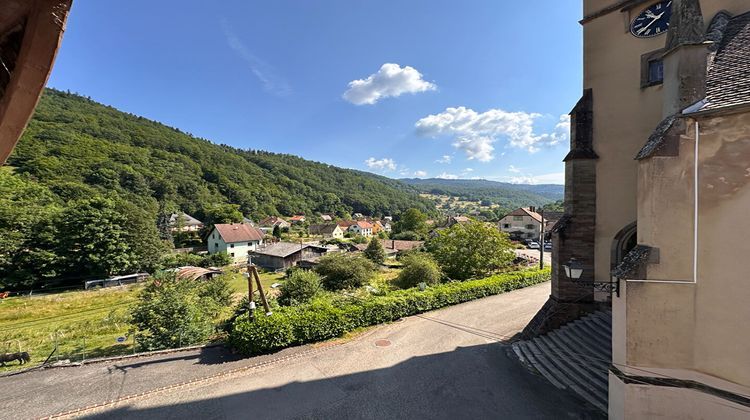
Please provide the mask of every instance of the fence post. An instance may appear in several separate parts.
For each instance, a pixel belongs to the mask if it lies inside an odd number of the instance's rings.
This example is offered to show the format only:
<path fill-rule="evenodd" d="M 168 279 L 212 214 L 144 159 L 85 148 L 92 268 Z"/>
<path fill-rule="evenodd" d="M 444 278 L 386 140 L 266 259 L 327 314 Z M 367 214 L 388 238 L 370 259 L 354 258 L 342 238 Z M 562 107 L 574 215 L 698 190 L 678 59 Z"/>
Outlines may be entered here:
<path fill-rule="evenodd" d="M 86 345 L 85 338 L 84 336 L 82 339 L 83 342 L 82 347 L 82 357 L 81 364 L 84 364 L 85 362 L 85 349 Z"/>
<path fill-rule="evenodd" d="M 54 335 L 54 342 L 55 354 L 56 362 L 59 362 L 59 357 L 58 338 L 58 332 L 59 331 L 55 330 Z"/>
<path fill-rule="evenodd" d="M 133 333 L 133 355 L 137 354 L 136 353 L 137 336 L 137 332 L 135 330 Z"/>

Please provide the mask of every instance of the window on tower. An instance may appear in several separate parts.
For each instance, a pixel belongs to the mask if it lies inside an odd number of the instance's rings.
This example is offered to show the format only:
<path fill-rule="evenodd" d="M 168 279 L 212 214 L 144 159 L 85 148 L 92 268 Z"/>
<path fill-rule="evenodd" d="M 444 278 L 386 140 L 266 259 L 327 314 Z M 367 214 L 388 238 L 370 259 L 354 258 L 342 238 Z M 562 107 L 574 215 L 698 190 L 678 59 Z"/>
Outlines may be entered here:
<path fill-rule="evenodd" d="M 644 88 L 656 85 L 662 84 L 664 77 L 664 70 L 662 56 L 664 49 L 660 49 L 641 55 L 641 88 Z"/>

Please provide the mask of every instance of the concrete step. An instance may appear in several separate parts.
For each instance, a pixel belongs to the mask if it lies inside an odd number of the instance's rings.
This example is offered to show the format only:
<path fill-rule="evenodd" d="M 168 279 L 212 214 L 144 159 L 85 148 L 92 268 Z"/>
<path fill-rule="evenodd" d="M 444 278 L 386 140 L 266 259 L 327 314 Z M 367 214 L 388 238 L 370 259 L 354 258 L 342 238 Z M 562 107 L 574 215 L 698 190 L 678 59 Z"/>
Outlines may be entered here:
<path fill-rule="evenodd" d="M 594 324 L 592 320 L 577 320 L 572 323 L 575 328 L 579 331 L 598 341 L 604 345 L 611 345 L 611 334 L 610 330 L 606 330 L 601 327 L 597 324 Z"/>
<path fill-rule="evenodd" d="M 529 342 L 519 342 L 513 344 L 514 352 L 516 347 L 522 355 L 523 359 L 527 361 L 526 365 L 531 367 L 545 378 L 556 387 L 562 389 L 566 389 L 566 386 L 564 385 L 558 380 L 556 375 L 548 370 L 548 362 L 545 360 L 540 360 L 529 347 Z"/>
<path fill-rule="evenodd" d="M 558 353 L 560 359 L 567 363 L 591 383 L 595 386 L 599 387 L 602 391 L 607 392 L 608 388 L 608 381 L 607 374 L 603 372 L 598 364 L 593 366 L 589 362 L 588 358 L 582 357 L 576 352 L 568 347 L 558 336 L 557 332 L 553 331 L 546 335 L 550 342 L 550 346 Z"/>

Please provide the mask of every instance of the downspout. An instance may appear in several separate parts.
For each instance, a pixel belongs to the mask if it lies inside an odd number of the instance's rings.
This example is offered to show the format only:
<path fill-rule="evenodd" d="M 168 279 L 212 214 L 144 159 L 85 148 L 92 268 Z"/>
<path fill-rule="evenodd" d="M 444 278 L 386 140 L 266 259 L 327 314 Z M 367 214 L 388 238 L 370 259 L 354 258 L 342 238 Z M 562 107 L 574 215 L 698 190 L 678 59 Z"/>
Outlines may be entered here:
<path fill-rule="evenodd" d="M 698 223 L 699 183 L 698 185 L 699 175 L 698 166 L 699 162 L 698 155 L 699 151 L 700 133 L 699 121 L 696 119 L 694 123 L 695 134 L 694 149 L 694 210 L 693 214 L 694 228 L 693 235 L 694 239 L 693 254 L 693 276 L 692 280 L 656 280 L 642 279 L 644 280 L 629 279 L 625 282 L 654 283 L 681 284 L 697 284 L 698 274 Z"/>

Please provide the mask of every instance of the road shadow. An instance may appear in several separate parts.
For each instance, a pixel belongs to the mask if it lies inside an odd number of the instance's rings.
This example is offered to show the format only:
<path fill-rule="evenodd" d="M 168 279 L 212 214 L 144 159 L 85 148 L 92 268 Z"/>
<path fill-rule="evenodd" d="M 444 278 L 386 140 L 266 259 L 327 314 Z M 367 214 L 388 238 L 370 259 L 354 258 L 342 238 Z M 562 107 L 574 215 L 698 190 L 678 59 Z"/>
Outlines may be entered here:
<path fill-rule="evenodd" d="M 114 369 L 125 371 L 135 369 L 152 365 L 177 361 L 186 361 L 195 360 L 195 364 L 210 365 L 222 364 L 241 360 L 243 357 L 233 353 L 226 347 L 222 345 L 214 346 L 201 348 L 197 353 L 192 352 L 188 353 L 177 353 L 161 356 L 153 357 L 146 360 L 132 359 L 132 361 L 127 359 L 115 364 Z"/>
<path fill-rule="evenodd" d="M 407 419 L 527 419 L 604 419 L 605 415 L 570 392 L 558 389 L 542 378 L 529 372 L 507 354 L 507 346 L 497 343 L 459 348 L 450 352 L 414 357 L 389 367 L 313 380 L 300 380 L 300 378 L 322 376 L 315 360 L 294 369 L 284 369 L 284 365 L 279 365 L 270 370 L 183 389 L 170 394 L 154 395 L 152 400 L 135 401 L 88 417 L 93 419 L 124 418 L 172 419 L 195 418 L 242 418 L 265 419 L 315 418 L 326 419 L 350 418 Z M 360 354 L 350 353 L 346 362 L 356 361 Z M 283 384 L 279 386 L 264 386 L 263 381 L 272 381 Z"/>

